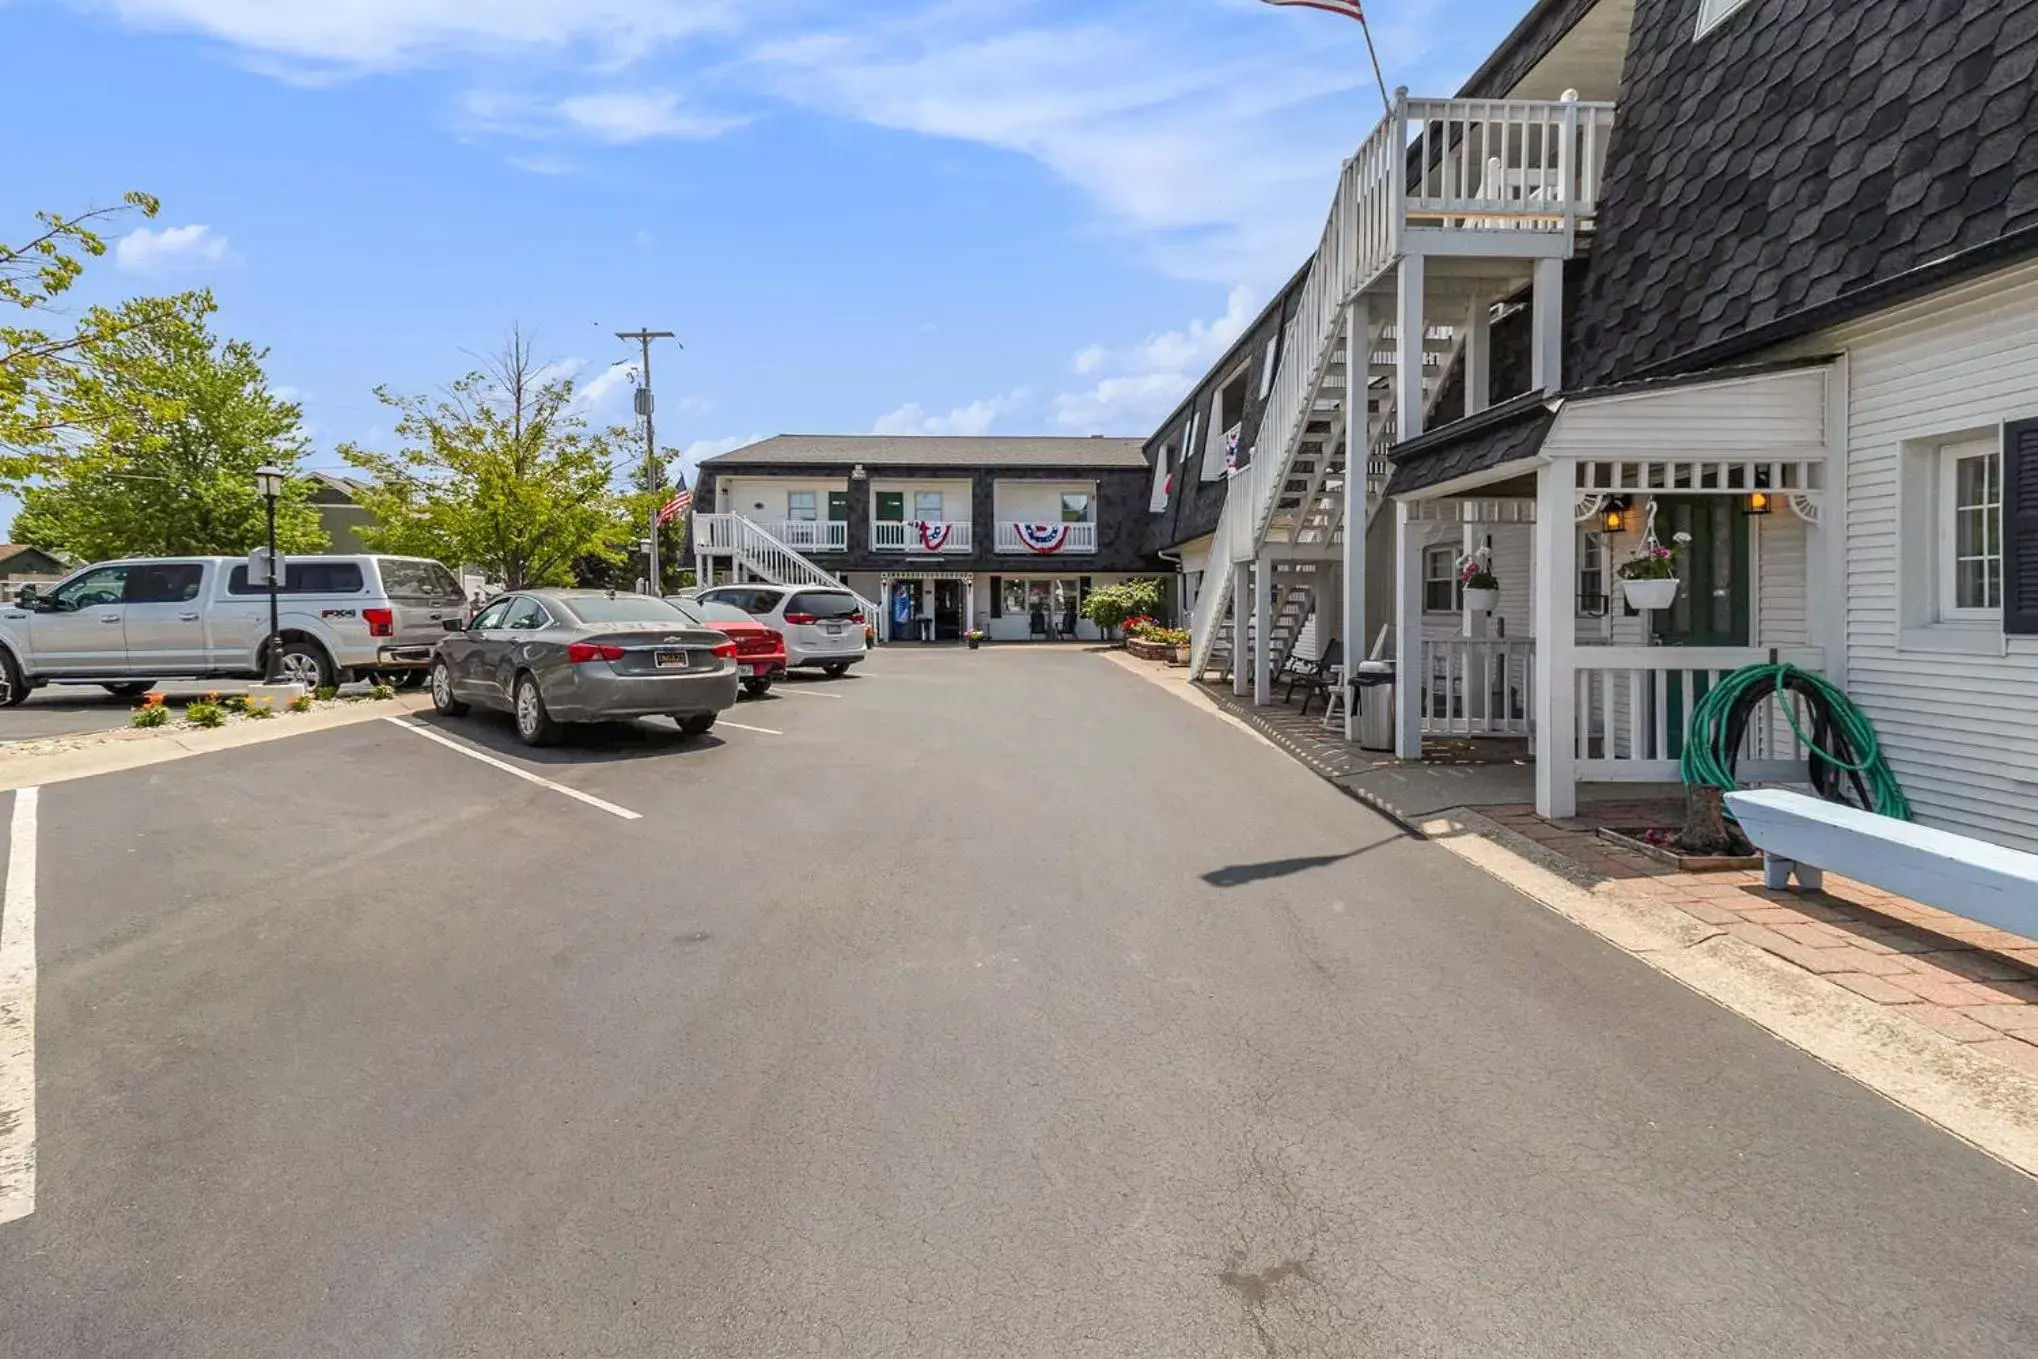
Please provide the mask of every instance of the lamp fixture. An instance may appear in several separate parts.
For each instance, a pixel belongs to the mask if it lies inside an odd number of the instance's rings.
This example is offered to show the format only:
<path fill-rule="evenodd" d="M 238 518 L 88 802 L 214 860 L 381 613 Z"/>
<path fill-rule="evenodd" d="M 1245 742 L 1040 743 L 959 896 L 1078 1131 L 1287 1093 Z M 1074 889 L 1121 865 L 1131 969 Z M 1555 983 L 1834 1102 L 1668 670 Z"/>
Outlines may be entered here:
<path fill-rule="evenodd" d="M 853 480 L 862 481 L 867 479 L 868 474 L 864 465 L 859 462 L 852 468 L 851 477 Z"/>
<path fill-rule="evenodd" d="M 1627 526 L 1626 514 L 1629 506 L 1624 498 L 1610 498 L 1606 503 L 1601 514 L 1601 527 L 1604 532 L 1610 534 L 1620 534 Z"/>
<path fill-rule="evenodd" d="M 1757 489 L 1748 494 L 1744 507 L 1744 513 L 1750 516 L 1770 515 L 1773 511 L 1773 497 L 1768 490 Z"/>

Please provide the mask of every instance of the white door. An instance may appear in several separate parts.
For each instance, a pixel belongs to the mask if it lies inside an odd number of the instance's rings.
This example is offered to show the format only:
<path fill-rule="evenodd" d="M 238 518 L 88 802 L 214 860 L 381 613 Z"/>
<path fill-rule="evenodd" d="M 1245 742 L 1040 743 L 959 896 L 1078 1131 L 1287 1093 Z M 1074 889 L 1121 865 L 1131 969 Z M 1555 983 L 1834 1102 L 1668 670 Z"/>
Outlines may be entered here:
<path fill-rule="evenodd" d="M 57 587 L 38 602 L 28 624 L 38 674 L 84 675 L 116 675 L 126 668 L 126 646 L 124 632 L 126 582 L 132 567 L 119 565 L 91 569 Z"/>
<path fill-rule="evenodd" d="M 207 666 L 207 630 L 201 617 L 205 566 L 198 562 L 153 562 L 134 565 L 126 582 L 124 631 L 129 669 L 136 673 L 151 669 L 174 675 L 196 673 Z"/>

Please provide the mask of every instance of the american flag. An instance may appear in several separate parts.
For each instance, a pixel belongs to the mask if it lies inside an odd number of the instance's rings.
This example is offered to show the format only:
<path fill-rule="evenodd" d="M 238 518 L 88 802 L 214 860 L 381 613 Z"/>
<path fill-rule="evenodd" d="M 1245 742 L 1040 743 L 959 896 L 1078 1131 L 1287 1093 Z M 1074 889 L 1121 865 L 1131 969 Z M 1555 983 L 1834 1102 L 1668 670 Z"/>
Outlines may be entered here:
<path fill-rule="evenodd" d="M 1315 8 L 1348 16 L 1364 22 L 1360 0 L 1264 0 L 1265 3 L 1277 5 L 1289 5 Z"/>
<path fill-rule="evenodd" d="M 657 516 L 657 524 L 662 527 L 689 510 L 694 496 L 690 489 L 682 489 L 659 508 Z"/>
<path fill-rule="evenodd" d="M 1240 430 L 1235 427 L 1225 435 L 1224 465 L 1227 472 L 1235 471 L 1239 464 L 1239 452 Z"/>

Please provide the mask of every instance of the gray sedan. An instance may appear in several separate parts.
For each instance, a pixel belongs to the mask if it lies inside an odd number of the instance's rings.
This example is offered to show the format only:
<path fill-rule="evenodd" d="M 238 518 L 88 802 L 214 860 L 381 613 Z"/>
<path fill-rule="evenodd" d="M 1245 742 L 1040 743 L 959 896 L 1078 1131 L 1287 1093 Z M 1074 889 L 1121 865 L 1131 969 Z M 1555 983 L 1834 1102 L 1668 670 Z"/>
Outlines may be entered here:
<path fill-rule="evenodd" d="M 561 724 L 669 715 L 691 736 L 708 732 L 720 712 L 738 702 L 739 675 L 735 645 L 720 632 L 699 627 L 665 601 L 647 596 L 594 591 L 542 590 L 509 594 L 490 603 L 461 631 L 438 644 L 429 674 L 436 711 L 457 717 L 474 704 L 512 712 L 520 739 L 534 746 L 556 741 Z"/>

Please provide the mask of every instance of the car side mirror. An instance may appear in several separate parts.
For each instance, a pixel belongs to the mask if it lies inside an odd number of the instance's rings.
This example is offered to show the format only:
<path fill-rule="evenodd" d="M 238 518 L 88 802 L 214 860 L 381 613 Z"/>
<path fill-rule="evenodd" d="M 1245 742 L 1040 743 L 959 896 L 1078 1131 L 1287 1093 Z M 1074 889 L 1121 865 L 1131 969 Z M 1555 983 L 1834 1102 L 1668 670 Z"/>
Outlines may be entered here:
<path fill-rule="evenodd" d="M 19 587 L 16 597 L 17 606 L 27 609 L 32 609 L 36 607 L 38 596 L 37 586 L 33 584 L 24 584 Z"/>

